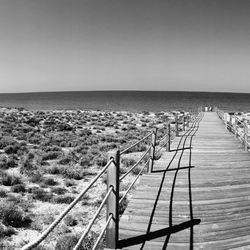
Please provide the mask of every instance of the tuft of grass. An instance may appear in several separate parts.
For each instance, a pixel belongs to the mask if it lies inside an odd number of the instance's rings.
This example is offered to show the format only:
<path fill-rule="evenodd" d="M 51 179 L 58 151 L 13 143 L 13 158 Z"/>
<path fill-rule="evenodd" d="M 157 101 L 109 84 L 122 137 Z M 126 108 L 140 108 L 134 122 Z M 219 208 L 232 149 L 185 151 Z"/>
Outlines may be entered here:
<path fill-rule="evenodd" d="M 22 184 L 22 180 L 21 180 L 20 176 L 14 174 L 10 174 L 2 171 L 0 173 L 0 184 L 1 184 L 5 186 L 12 186 L 18 184 Z"/>
<path fill-rule="evenodd" d="M 42 157 L 42 161 L 52 160 L 57 159 L 61 156 L 61 152 L 57 151 L 49 151 L 45 153 L 44 154 Z"/>
<path fill-rule="evenodd" d="M 0 239 L 5 237 L 9 237 L 13 235 L 14 234 L 16 234 L 16 230 L 15 229 L 11 227 L 7 227 L 1 223 L 0 224 Z M 0 249 L 4 249 L 6 248 L 1 248 L 1 247 L 0 245 Z"/>
<path fill-rule="evenodd" d="M 18 206 L 15 202 L 11 202 L 5 203 L 7 202 L 3 202 L 1 203 L 0 204 L 0 218 L 2 222 L 5 226 L 20 227 L 24 227 L 28 226 L 31 222 L 31 218 L 24 212 L 20 206 Z"/>
<path fill-rule="evenodd" d="M 57 162 L 61 165 L 67 165 L 71 163 L 72 159 L 70 156 L 66 156 L 62 158 Z"/>
<path fill-rule="evenodd" d="M 77 221 L 72 215 L 67 215 L 64 219 L 64 223 L 68 226 L 72 226 L 70 227 L 77 225 Z"/>
<path fill-rule="evenodd" d="M 67 191 L 67 189 L 63 187 L 53 187 L 52 189 L 51 187 L 51 192 L 56 194 L 59 195 L 65 194 Z"/>
<path fill-rule="evenodd" d="M 72 250 L 75 246 L 80 238 L 80 235 L 74 234 L 70 233 L 72 234 L 68 234 L 60 236 L 57 241 L 55 248 L 55 250 L 63 250 L 67 249 L 68 250 Z M 85 250 L 92 249 L 96 240 L 98 236 L 96 233 L 92 232 L 84 239 L 84 240 L 80 247 L 79 246 L 78 250 Z"/>
<path fill-rule="evenodd" d="M 5 157 L 1 157 L 0 160 L 0 169 L 6 169 L 13 168 L 17 166 L 17 162 L 15 158 L 16 157 L 10 156 L 9 157 L 3 156 Z"/>
<path fill-rule="evenodd" d="M 88 194 L 85 194 L 83 198 L 82 199 L 82 204 L 81 202 L 82 206 L 84 206 L 89 204 L 89 202 L 90 198 Z"/>
<path fill-rule="evenodd" d="M 80 164 L 82 167 L 91 166 L 93 163 L 94 156 L 91 154 L 85 154 L 87 155 L 83 155 L 80 160 Z"/>
<path fill-rule="evenodd" d="M 7 193 L 5 189 L 0 188 L 0 198 L 4 198 L 7 197 Z"/>
<path fill-rule="evenodd" d="M 35 187 L 30 191 L 32 191 L 32 195 L 33 199 L 39 200 L 42 201 L 47 202 L 52 200 L 53 194 L 41 188 Z"/>
<path fill-rule="evenodd" d="M 64 182 L 66 187 L 70 187 L 75 185 L 75 181 L 73 180 L 72 180 L 66 179 L 68 180 L 64 180 L 66 181 Z"/>
<path fill-rule="evenodd" d="M 75 198 L 74 196 L 68 195 L 60 195 L 56 197 L 54 197 L 53 201 L 56 203 L 61 203 L 70 204 Z"/>
<path fill-rule="evenodd" d="M 50 186 L 54 186 L 58 184 L 59 183 L 52 178 L 47 178 L 43 180 L 43 183 L 46 185 Z"/>
<path fill-rule="evenodd" d="M 126 197 L 122 200 L 122 201 L 120 205 L 119 206 L 119 215 L 122 215 L 127 207 L 128 205 L 128 201 Z M 119 199 L 123 198 L 122 197 L 122 193 L 119 194 Z"/>
<path fill-rule="evenodd" d="M 103 167 L 107 164 L 108 160 L 108 156 L 104 154 L 103 154 L 99 156 L 95 159 L 95 161 L 96 165 L 100 167 Z"/>
<path fill-rule="evenodd" d="M 127 168 L 133 166 L 136 162 L 136 160 L 132 158 L 123 158 L 121 161 L 122 164 Z"/>
<path fill-rule="evenodd" d="M 31 171 L 29 174 L 30 177 L 29 180 L 34 183 L 41 183 L 44 179 L 44 178 L 42 174 L 39 170 L 34 170 L 36 171 Z"/>
<path fill-rule="evenodd" d="M 20 147 L 16 144 L 14 145 L 9 145 L 4 148 L 5 153 L 8 154 L 16 154 L 19 148 Z"/>
<path fill-rule="evenodd" d="M 11 191 L 15 193 L 22 193 L 26 192 L 26 189 L 25 184 L 15 184 L 17 185 L 13 185 L 11 188 Z"/>

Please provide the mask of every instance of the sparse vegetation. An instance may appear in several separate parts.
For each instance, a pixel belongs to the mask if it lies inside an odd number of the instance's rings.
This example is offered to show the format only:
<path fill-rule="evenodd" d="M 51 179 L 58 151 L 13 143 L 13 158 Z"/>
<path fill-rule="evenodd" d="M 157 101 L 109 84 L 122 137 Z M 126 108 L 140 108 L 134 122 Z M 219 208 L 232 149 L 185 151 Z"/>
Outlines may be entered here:
<path fill-rule="evenodd" d="M 66 234 L 68 235 L 64 235 L 64 237 L 59 237 L 59 238 L 56 245 L 55 250 L 66 250 L 64 249 L 72 250 L 77 243 L 80 237 L 80 235 L 74 234 Z M 79 249 L 80 250 L 86 250 L 91 249 L 94 245 L 94 243 L 97 238 L 98 237 L 96 233 L 92 232 L 86 238 Z"/>
<path fill-rule="evenodd" d="M 148 133 L 149 127 L 166 120 L 166 113 L 156 115 L 149 112 L 138 113 L 120 112 L 82 111 L 30 111 L 23 109 L 0 109 L 0 199 L 0 239 L 4 239 L 4 243 L 0 242 L 0 249 L 18 249 L 29 240 L 16 241 L 13 235 L 17 237 L 24 230 L 29 230 L 36 235 L 46 228 L 67 205 L 71 203 L 98 171 L 108 163 L 108 154 L 109 150 L 123 149 L 142 138 Z M 77 227 L 83 228 L 89 220 L 89 211 L 94 210 L 100 205 L 105 194 L 107 177 L 104 173 L 101 180 L 95 185 L 90 193 L 84 196 L 76 208 L 77 217 L 73 214 L 66 216 L 61 225 L 64 229 L 55 231 L 53 246 L 58 250 L 63 249 L 71 249 L 79 237 Z M 147 149 L 150 143 L 150 139 L 141 143 L 121 157 L 121 173 L 124 173 L 136 163 L 143 151 Z M 90 234 L 80 249 L 90 249 L 106 217 L 104 208 L 94 232 Z M 120 186 L 121 193 L 128 188 L 131 181 L 140 170 L 142 165 L 138 165 Z M 126 198 L 120 206 L 119 214 L 123 212 L 129 202 Z M 52 249 L 48 242 L 34 249 L 40 250 Z"/>

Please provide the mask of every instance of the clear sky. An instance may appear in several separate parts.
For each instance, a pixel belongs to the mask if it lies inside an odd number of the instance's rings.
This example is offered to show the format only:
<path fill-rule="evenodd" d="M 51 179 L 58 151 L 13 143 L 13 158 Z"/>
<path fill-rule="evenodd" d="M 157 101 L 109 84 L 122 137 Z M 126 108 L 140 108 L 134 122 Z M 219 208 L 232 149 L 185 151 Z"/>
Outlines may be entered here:
<path fill-rule="evenodd" d="M 250 92 L 250 0 L 111 0 L 0 0 L 0 92 L 58 91 L 111 90 L 146 90 L 211 91 Z"/>

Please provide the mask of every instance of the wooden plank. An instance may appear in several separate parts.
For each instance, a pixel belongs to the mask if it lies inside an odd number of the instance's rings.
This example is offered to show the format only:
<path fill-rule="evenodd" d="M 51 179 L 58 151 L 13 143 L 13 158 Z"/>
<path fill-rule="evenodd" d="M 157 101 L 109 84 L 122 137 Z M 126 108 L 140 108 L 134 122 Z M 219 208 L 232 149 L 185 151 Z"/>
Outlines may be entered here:
<path fill-rule="evenodd" d="M 182 149 L 189 147 L 192 133 L 187 137 L 182 137 L 183 133 L 172 142 L 170 150 L 174 150 L 179 146 L 180 150 L 169 152 L 164 152 L 160 160 L 155 161 L 153 173 L 143 175 L 138 186 L 135 190 L 127 208 L 120 221 L 120 239 L 127 239 L 141 234 L 168 227 L 172 223 L 176 225 L 190 220 L 190 208 L 189 171 L 191 179 L 192 211 L 193 218 L 201 220 L 199 224 L 194 226 L 192 231 L 188 228 L 171 234 L 166 249 L 190 249 L 190 233 L 193 232 L 193 249 L 250 249 L 250 154 L 244 151 L 244 147 L 233 134 L 225 130 L 225 126 L 214 112 L 205 113 L 202 121 L 197 125 L 198 129 L 192 139 L 191 149 Z M 167 236 L 146 241 L 142 249 L 162 249 Z M 184 167 L 176 172 L 176 170 L 154 173 L 157 170 L 163 170 Z M 136 244 L 123 249 L 140 249 L 142 245 Z M 174 178 L 174 191 L 171 196 Z M 190 164 L 195 168 L 186 168 Z"/>

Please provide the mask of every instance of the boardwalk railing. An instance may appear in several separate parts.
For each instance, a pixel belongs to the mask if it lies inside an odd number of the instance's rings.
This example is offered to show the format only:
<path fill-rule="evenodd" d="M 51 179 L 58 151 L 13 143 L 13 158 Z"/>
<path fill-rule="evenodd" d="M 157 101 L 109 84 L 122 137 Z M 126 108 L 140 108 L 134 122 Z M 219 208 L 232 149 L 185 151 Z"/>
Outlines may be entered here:
<path fill-rule="evenodd" d="M 249 135 L 248 128 L 248 124 L 246 120 L 240 120 L 238 116 L 236 114 L 232 114 L 224 112 L 223 110 L 217 109 L 216 110 L 216 111 L 221 120 L 223 120 L 224 124 L 225 124 L 225 128 L 235 135 L 236 139 L 237 138 L 243 143 L 245 151 L 248 151 L 248 148 L 250 148 L 250 143 L 248 139 Z"/>
<path fill-rule="evenodd" d="M 141 139 L 124 149 L 111 152 L 107 163 L 97 175 L 92 180 L 88 185 L 68 206 L 57 218 L 38 238 L 24 246 L 21 250 L 29 250 L 34 248 L 40 244 L 75 206 L 103 175 L 107 172 L 107 191 L 100 205 L 86 227 L 74 248 L 74 250 L 79 249 L 84 241 L 102 210 L 106 206 L 106 222 L 101 231 L 92 249 L 97 249 L 106 232 L 106 247 L 113 249 L 117 248 L 119 236 L 119 210 L 124 203 L 128 194 L 142 173 L 146 171 L 150 173 L 153 169 L 154 161 L 162 149 L 170 151 L 170 144 L 174 137 L 179 135 L 179 131 L 184 131 L 194 117 L 193 113 L 186 114 L 176 115 L 174 121 L 170 121 L 154 129 Z M 133 166 L 132 166 L 123 174 L 120 169 L 121 165 L 121 157 L 130 152 L 141 143 L 149 144 L 147 148 Z M 120 192 L 120 188 L 121 184 L 128 175 L 133 172 L 136 168 L 140 168 L 136 172 L 137 174 L 131 182 L 125 191 Z"/>

